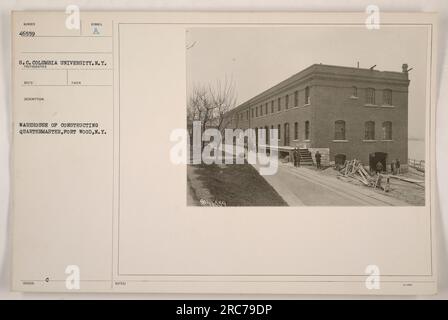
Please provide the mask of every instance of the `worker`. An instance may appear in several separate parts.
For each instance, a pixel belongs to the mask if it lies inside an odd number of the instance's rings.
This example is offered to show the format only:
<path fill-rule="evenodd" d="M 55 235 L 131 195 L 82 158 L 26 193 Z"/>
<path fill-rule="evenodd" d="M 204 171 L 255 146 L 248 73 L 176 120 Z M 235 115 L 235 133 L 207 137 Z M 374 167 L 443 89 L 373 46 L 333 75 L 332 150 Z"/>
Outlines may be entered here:
<path fill-rule="evenodd" d="M 396 175 L 397 169 L 395 160 L 392 160 L 391 165 L 391 173 L 394 175 Z"/>
<path fill-rule="evenodd" d="M 400 169 L 401 164 L 399 159 L 397 157 L 396 162 L 396 164 L 397 174 L 401 174 L 401 167 Z"/>
<path fill-rule="evenodd" d="M 300 165 L 300 155 L 297 147 L 296 147 L 293 152 L 294 165 L 295 167 L 299 167 Z"/>
<path fill-rule="evenodd" d="M 378 174 L 382 172 L 383 170 L 383 163 L 382 165 L 381 161 L 378 161 L 376 165 L 376 173 Z"/>
<path fill-rule="evenodd" d="M 316 164 L 318 169 L 322 168 L 321 167 L 321 155 L 319 151 L 316 151 L 315 156 Z"/>

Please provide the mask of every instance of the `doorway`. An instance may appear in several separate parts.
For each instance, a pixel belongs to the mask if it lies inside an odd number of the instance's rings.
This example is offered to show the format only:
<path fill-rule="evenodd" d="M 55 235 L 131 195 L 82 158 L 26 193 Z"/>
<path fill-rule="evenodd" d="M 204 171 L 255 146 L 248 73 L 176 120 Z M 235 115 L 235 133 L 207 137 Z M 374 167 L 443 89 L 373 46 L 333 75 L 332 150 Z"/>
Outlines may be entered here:
<path fill-rule="evenodd" d="M 374 171 L 376 168 L 377 163 L 379 162 L 382 164 L 384 172 L 387 169 L 386 164 L 387 157 L 387 153 L 381 152 L 374 152 L 376 153 L 371 153 L 369 156 L 369 165 L 370 169 Z"/>
<path fill-rule="evenodd" d="M 339 154 L 335 155 L 335 164 L 338 165 L 344 165 L 346 160 L 346 155 L 344 154 Z"/>

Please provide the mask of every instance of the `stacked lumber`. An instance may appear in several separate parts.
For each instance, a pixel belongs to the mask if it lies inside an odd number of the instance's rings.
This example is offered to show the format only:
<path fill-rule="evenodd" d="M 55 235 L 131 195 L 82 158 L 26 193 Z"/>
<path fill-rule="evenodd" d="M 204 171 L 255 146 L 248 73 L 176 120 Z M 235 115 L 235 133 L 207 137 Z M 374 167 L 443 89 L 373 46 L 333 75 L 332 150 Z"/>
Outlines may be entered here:
<path fill-rule="evenodd" d="M 347 159 L 343 165 L 338 165 L 334 168 L 338 173 L 338 177 L 343 178 L 349 178 L 354 179 L 369 187 L 381 189 L 388 193 L 391 190 L 390 179 L 395 179 L 406 182 L 414 184 L 424 189 L 424 180 L 419 180 L 413 179 L 406 177 L 391 175 L 383 174 L 371 174 L 367 171 L 359 160 L 355 159 L 347 161 Z"/>
<path fill-rule="evenodd" d="M 338 168 L 340 174 L 346 177 L 350 177 L 355 179 L 367 186 L 374 187 L 374 188 L 381 187 L 381 183 L 382 177 L 379 175 L 371 176 L 364 168 L 360 160 L 354 159 L 355 160 L 345 161 L 344 165 Z"/>

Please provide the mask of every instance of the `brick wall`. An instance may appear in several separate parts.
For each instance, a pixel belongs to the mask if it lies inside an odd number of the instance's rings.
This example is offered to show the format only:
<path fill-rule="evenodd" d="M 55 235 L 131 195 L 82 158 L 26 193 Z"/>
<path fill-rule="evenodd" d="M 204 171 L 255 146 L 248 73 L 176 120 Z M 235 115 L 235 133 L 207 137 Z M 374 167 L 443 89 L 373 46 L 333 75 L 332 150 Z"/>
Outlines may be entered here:
<path fill-rule="evenodd" d="M 315 142 L 313 147 L 328 147 L 330 151 L 330 158 L 332 162 L 337 154 L 345 154 L 347 159 L 360 159 L 364 164 L 369 165 L 369 153 L 382 152 L 387 153 L 387 164 L 398 158 L 403 163 L 407 163 L 408 155 L 408 114 L 407 101 L 408 97 L 407 86 L 384 82 L 380 83 L 371 81 L 346 81 L 322 80 L 313 87 L 315 93 L 316 125 L 314 136 Z M 345 140 L 341 141 L 335 140 L 335 123 L 338 119 L 345 121 Z M 375 140 L 371 141 L 365 140 L 365 121 L 373 121 L 375 125 Z M 366 88 L 374 88 L 376 94 L 375 101 L 378 106 L 371 106 L 366 103 Z M 392 106 L 382 106 L 382 93 L 385 88 L 392 90 Z M 389 120 L 392 124 L 392 140 L 384 140 L 382 124 Z M 358 98 L 352 97 L 353 86 L 357 86 Z"/>
<path fill-rule="evenodd" d="M 237 114 L 236 120 L 232 123 L 233 127 L 244 129 L 248 128 L 281 127 L 279 145 L 306 147 L 312 150 L 319 149 L 328 150 L 328 162 L 334 161 L 335 156 L 341 154 L 345 155 L 347 159 L 359 159 L 367 166 L 369 162 L 369 153 L 382 152 L 387 154 L 387 164 L 398 157 L 402 164 L 406 164 L 408 157 L 408 85 L 407 74 L 398 72 L 382 72 L 374 70 L 321 65 L 314 65 L 304 70 L 303 76 L 298 75 L 270 89 L 247 102 L 233 112 Z M 338 119 L 345 121 L 345 139 L 341 141 L 335 141 L 335 123 Z M 366 142 L 365 138 L 365 121 L 375 121 L 375 140 Z M 392 139 L 388 141 L 383 139 L 382 124 L 389 120 L 392 124 Z M 366 99 L 366 88 L 375 88 L 375 105 L 368 105 Z M 387 89 L 392 91 L 392 106 L 383 106 L 383 92 Z M 309 140 L 305 139 L 305 121 L 310 121 Z M 310 87 L 310 104 L 305 103 L 305 87 Z M 289 143 L 285 142 L 285 123 L 289 123 Z M 295 140 L 295 125 L 296 121 L 298 125 L 298 136 Z M 258 117 L 252 117 L 252 108 L 256 115 L 255 108 L 258 108 Z M 298 92 L 298 104 L 296 107 L 294 96 Z M 278 112 L 278 97 L 281 101 L 281 108 Z M 289 98 L 288 109 L 285 100 L 287 94 Z M 357 87 L 357 97 L 355 97 L 353 87 Z M 274 112 L 272 113 L 271 104 L 274 100 Z M 250 110 L 248 120 L 246 110 Z M 266 102 L 268 106 L 268 111 L 266 115 Z M 242 114 L 242 118 L 237 115 Z"/>

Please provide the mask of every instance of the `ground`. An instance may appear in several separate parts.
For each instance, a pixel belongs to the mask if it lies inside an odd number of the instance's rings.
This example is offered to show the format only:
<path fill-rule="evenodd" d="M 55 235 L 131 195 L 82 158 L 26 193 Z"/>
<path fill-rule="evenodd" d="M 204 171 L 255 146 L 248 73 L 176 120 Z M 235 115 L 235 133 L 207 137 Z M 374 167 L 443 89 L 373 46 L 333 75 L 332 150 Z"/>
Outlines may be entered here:
<path fill-rule="evenodd" d="M 401 200 L 377 192 L 372 188 L 366 188 L 343 181 L 334 176 L 327 175 L 310 167 L 302 167 L 296 168 L 290 163 L 280 163 L 277 173 L 271 176 L 263 176 L 284 199 L 290 206 L 408 206 L 409 204 Z"/>
<path fill-rule="evenodd" d="M 324 170 L 320 171 L 321 174 L 326 175 L 333 176 L 347 183 L 359 186 L 359 188 L 371 189 L 377 193 L 383 195 L 406 202 L 410 205 L 419 206 L 425 206 L 425 192 L 424 183 L 420 184 L 412 183 L 391 178 L 390 181 L 390 192 L 385 192 L 380 189 L 375 189 L 365 186 L 356 179 L 346 178 L 339 175 L 337 171 L 331 167 Z M 399 177 L 408 178 L 421 181 L 425 179 L 423 174 L 414 169 L 410 168 L 408 172 L 399 175 Z M 313 170 L 317 170 L 314 167 Z"/>
<path fill-rule="evenodd" d="M 396 206 L 425 205 L 425 186 L 390 178 L 390 191 L 388 192 L 363 185 L 357 180 L 342 176 L 332 168 L 318 170 L 314 167 L 302 167 L 296 168 L 290 163 L 281 163 L 276 174 L 271 176 L 263 176 L 259 175 L 257 166 L 252 166 L 248 164 L 240 165 L 188 165 L 188 180 L 189 190 L 187 197 L 189 205 L 199 205 L 260 206 Z M 419 173 L 413 170 L 400 176 L 422 181 L 424 177 Z"/>
<path fill-rule="evenodd" d="M 187 172 L 189 191 L 187 195 L 188 205 L 207 205 L 244 206 L 287 206 L 287 204 L 268 182 L 249 164 L 211 165 L 202 164 L 198 165 L 187 165 Z"/>

